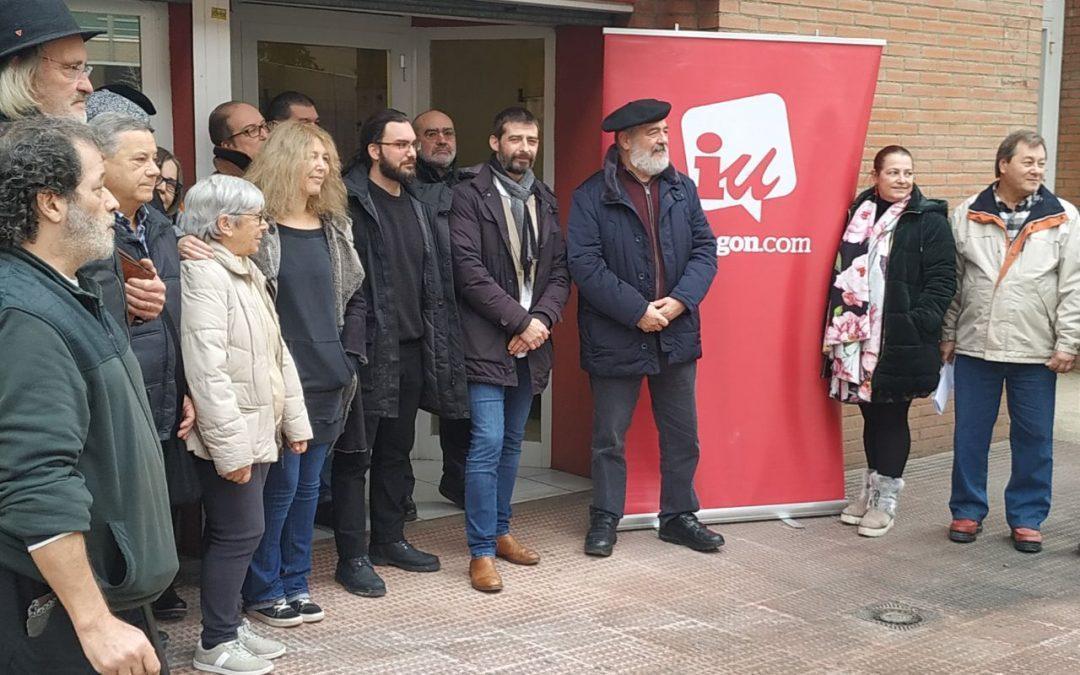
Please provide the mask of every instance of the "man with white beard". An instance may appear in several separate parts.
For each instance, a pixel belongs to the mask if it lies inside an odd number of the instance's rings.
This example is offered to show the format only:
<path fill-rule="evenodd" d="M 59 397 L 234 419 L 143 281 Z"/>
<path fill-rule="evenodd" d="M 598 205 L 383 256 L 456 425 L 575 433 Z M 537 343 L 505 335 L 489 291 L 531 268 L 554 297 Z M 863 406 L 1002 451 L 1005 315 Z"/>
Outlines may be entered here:
<path fill-rule="evenodd" d="M 626 481 L 624 442 L 644 377 L 648 379 L 654 419 L 659 430 L 661 487 L 659 539 L 701 551 L 716 551 L 724 542 L 723 537 L 703 526 L 695 517 L 699 505 L 692 485 L 699 457 L 695 394 L 696 362 L 701 356 L 699 308 L 716 273 L 716 242 L 703 211 L 693 181 L 670 166 L 667 117 L 672 106 L 666 102 L 646 98 L 625 104 L 603 119 L 602 130 L 616 133 L 602 168 L 574 192 L 568 224 L 568 266 L 580 293 L 578 316 L 582 368 L 589 373 L 594 401 L 592 448 L 593 501 L 585 554 L 608 557 L 616 541 L 615 529 L 624 512 Z"/>

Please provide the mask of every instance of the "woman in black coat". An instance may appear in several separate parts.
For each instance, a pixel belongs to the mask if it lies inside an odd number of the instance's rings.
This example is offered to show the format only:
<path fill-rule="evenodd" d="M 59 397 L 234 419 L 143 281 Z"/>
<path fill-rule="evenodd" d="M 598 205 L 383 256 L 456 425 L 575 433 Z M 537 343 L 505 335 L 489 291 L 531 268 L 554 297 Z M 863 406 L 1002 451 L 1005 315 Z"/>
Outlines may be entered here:
<path fill-rule="evenodd" d="M 848 504 L 840 516 L 843 523 L 859 526 L 859 535 L 874 537 L 885 535 L 893 525 L 898 496 L 904 485 L 902 475 L 910 450 L 909 410 L 912 399 L 930 395 L 937 387 L 941 364 L 938 346 L 943 318 L 956 290 L 955 249 L 945 201 L 926 199 L 914 183 L 913 158 L 908 150 L 892 144 L 877 152 L 871 174 L 874 185 L 860 194 L 850 206 L 831 281 L 823 349 L 830 396 L 844 403 L 858 404 L 864 420 L 863 440 L 868 464 L 859 496 Z"/>

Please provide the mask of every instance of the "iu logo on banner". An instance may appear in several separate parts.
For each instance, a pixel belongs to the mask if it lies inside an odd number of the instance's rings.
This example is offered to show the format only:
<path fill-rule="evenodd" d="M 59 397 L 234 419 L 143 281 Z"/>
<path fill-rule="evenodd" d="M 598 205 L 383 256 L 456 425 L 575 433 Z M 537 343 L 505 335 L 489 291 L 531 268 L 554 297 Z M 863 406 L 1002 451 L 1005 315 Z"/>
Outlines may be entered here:
<path fill-rule="evenodd" d="M 696 314 L 701 326 L 703 356 L 697 370 L 697 415 L 701 450 L 695 487 L 705 516 L 734 508 L 744 511 L 719 513 L 719 517 L 776 515 L 840 510 L 844 493 L 839 407 L 827 398 L 821 371 L 821 343 L 827 285 L 847 207 L 855 192 L 883 43 L 759 36 L 609 29 L 605 31 L 604 114 L 638 97 L 669 100 L 670 153 L 674 167 L 691 178 L 717 241 L 718 271 L 707 298 Z M 628 481 L 626 514 L 656 513 L 660 488 L 657 434 L 644 391 L 627 438 Z"/>
<path fill-rule="evenodd" d="M 703 209 L 708 212 L 733 207 L 740 207 L 756 220 L 761 221 L 762 201 L 788 196 L 795 190 L 797 179 L 786 103 L 781 96 L 771 93 L 689 108 L 682 117 L 681 126 L 688 174 L 697 185 Z"/>

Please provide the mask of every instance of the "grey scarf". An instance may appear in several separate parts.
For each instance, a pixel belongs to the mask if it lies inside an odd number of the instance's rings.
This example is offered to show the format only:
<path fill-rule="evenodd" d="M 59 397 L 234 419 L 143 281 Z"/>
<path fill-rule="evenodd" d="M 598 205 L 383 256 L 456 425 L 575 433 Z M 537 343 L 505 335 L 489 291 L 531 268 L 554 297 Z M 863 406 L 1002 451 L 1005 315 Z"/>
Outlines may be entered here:
<path fill-rule="evenodd" d="M 533 188 L 535 184 L 535 176 L 530 168 L 520 182 L 516 181 L 507 174 L 499 162 L 497 158 L 493 157 L 490 163 L 494 177 L 503 187 L 509 195 L 511 210 L 519 236 L 521 244 L 520 260 L 523 270 L 523 280 L 525 284 L 532 284 L 532 269 L 537 256 L 537 244 L 530 213 L 526 206 L 527 199 L 533 194 Z"/>

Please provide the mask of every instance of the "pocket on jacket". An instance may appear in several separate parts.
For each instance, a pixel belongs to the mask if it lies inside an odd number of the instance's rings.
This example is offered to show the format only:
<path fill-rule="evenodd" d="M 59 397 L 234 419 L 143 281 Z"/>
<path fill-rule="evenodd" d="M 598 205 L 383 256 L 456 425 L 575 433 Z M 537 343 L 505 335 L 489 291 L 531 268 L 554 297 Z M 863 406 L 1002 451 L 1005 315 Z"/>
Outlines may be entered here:
<path fill-rule="evenodd" d="M 304 392 L 320 392 L 340 390 L 349 385 L 354 374 L 354 369 L 339 340 L 317 341 L 289 340 L 287 346 L 296 365 Z"/>
<path fill-rule="evenodd" d="M 136 577 L 137 565 L 130 539 L 123 523 L 118 521 L 111 521 L 107 523 L 108 529 L 108 536 L 115 548 L 114 559 L 107 564 L 110 569 L 102 570 L 100 582 L 104 590 L 111 592 L 120 593 L 130 587 Z"/>

